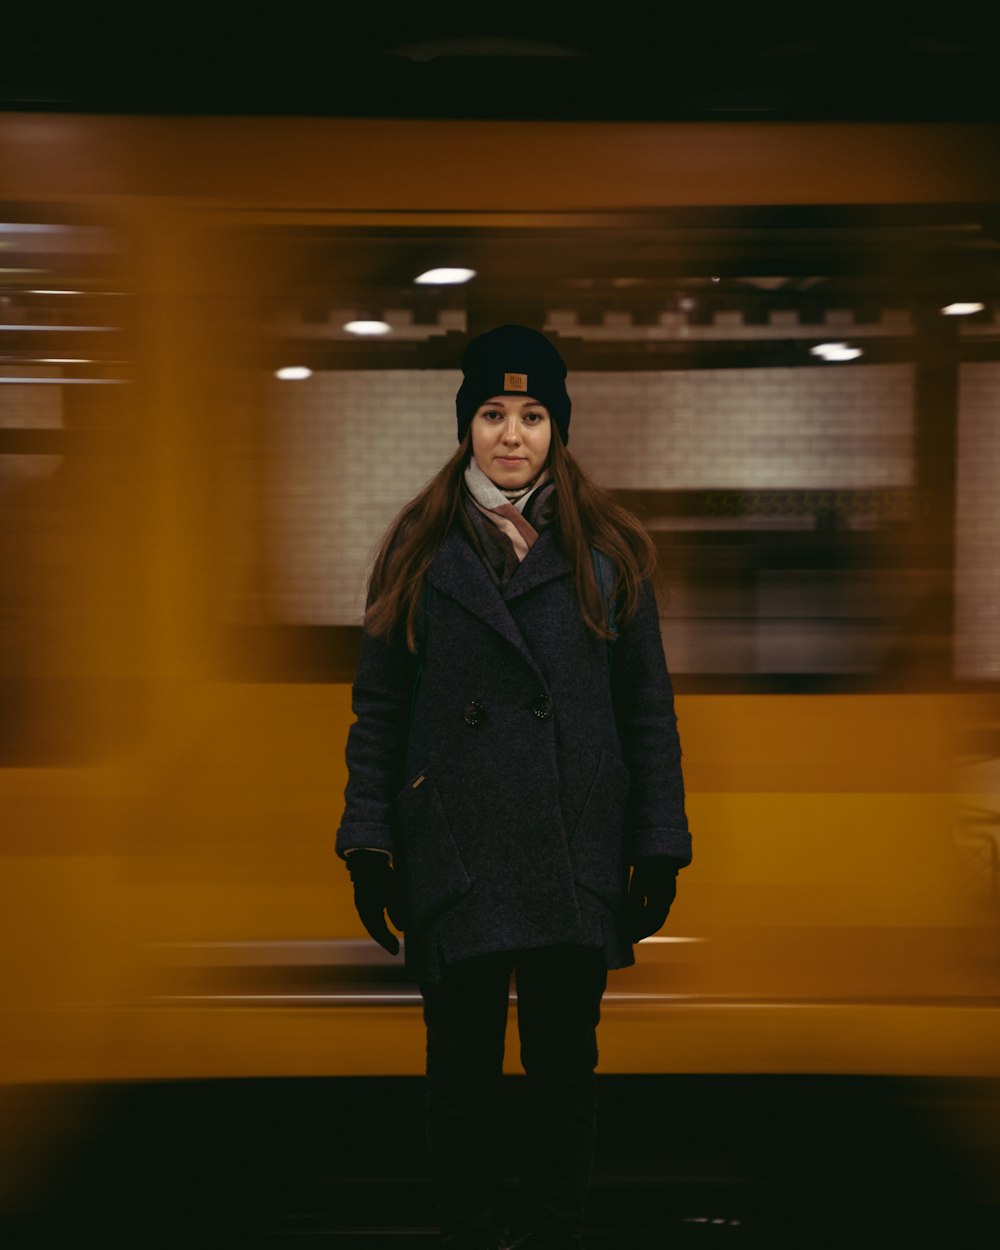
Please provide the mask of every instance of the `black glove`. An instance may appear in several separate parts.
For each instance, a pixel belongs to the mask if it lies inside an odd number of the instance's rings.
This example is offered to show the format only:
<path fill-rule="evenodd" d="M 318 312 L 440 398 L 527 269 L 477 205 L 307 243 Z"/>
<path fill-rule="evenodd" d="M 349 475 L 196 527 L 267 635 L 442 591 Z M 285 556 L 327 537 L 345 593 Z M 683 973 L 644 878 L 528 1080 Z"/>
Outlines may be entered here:
<path fill-rule="evenodd" d="M 404 910 L 401 904 L 398 878 L 386 853 L 371 849 L 355 849 L 346 855 L 347 868 L 353 884 L 355 907 L 365 928 L 373 939 L 391 954 L 396 955 L 399 950 L 399 941 L 386 925 L 385 911 L 396 928 L 401 930 L 405 928 Z"/>
<path fill-rule="evenodd" d="M 650 857 L 638 860 L 632 871 L 625 911 L 625 919 L 631 942 L 637 942 L 657 932 L 664 924 L 676 894 L 676 875 L 680 865 L 678 861 L 668 857 Z"/>

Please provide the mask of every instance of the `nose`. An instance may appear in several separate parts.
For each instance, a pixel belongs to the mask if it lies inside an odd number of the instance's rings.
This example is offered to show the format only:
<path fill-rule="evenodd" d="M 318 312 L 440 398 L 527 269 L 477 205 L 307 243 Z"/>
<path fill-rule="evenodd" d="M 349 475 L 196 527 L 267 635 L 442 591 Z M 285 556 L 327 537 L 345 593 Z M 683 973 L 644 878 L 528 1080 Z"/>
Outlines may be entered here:
<path fill-rule="evenodd" d="M 503 431 L 502 440 L 506 446 L 511 446 L 516 445 L 520 440 L 520 436 L 516 416 L 512 414 L 507 419 Z"/>

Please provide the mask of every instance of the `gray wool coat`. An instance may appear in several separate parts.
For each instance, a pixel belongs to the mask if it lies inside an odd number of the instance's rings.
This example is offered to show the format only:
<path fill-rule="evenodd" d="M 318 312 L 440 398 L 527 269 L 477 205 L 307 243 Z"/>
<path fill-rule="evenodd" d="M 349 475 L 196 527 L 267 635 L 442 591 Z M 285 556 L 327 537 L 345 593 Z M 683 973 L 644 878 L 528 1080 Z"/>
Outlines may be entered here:
<path fill-rule="evenodd" d="M 607 644 L 584 627 L 569 563 L 558 546 L 555 526 L 545 528 L 505 587 L 499 589 L 457 523 L 432 562 L 422 672 L 403 642 L 364 636 L 352 697 L 356 719 L 348 735 L 346 804 L 336 843 L 338 855 L 363 846 L 388 851 L 402 875 L 409 914 L 406 963 L 418 979 L 436 981 L 444 965 L 478 954 L 567 943 L 601 948 L 610 968 L 635 962 L 621 919 L 630 864 L 644 856 L 669 856 L 686 865 L 691 853 L 672 688 L 663 654 L 655 596 L 649 583 L 643 585 L 640 609 L 618 634 L 610 665 Z"/>

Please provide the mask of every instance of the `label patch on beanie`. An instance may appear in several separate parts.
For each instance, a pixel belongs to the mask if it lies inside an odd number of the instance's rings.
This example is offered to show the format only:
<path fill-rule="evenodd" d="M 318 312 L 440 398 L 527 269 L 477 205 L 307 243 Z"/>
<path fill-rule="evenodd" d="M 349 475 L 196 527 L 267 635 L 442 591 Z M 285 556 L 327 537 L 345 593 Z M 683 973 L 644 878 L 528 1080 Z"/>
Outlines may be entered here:
<path fill-rule="evenodd" d="M 527 392 L 528 386 L 527 375 L 522 373 L 504 373 L 504 391 Z"/>

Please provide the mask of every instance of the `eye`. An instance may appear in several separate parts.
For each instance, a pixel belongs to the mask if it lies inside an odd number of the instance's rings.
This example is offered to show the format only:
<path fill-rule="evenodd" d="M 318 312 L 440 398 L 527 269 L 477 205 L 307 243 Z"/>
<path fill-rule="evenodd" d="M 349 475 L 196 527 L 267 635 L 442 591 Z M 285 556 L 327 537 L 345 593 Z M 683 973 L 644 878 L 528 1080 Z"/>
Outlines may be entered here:
<path fill-rule="evenodd" d="M 524 414 L 523 419 L 527 424 L 531 424 L 533 425 L 541 423 L 545 418 L 546 414 L 540 411 L 529 411 Z"/>
<path fill-rule="evenodd" d="M 494 409 L 483 409 L 478 415 L 485 420 L 490 421 L 500 420 L 504 419 L 504 415 L 500 410 Z"/>

